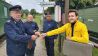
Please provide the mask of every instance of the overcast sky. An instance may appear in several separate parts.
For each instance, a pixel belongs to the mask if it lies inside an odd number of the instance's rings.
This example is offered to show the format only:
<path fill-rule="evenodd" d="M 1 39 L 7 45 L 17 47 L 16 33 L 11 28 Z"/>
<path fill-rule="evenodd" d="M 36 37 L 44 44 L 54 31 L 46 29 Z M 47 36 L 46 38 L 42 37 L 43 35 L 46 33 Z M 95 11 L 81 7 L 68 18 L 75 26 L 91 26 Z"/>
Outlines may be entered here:
<path fill-rule="evenodd" d="M 32 8 L 35 9 L 37 10 L 35 11 L 42 13 L 43 8 L 38 4 L 44 0 L 7 0 L 5 1 L 13 5 L 21 5 L 23 9 L 26 9 L 31 10 Z M 44 1 L 49 1 L 47 0 L 46 0 Z"/>

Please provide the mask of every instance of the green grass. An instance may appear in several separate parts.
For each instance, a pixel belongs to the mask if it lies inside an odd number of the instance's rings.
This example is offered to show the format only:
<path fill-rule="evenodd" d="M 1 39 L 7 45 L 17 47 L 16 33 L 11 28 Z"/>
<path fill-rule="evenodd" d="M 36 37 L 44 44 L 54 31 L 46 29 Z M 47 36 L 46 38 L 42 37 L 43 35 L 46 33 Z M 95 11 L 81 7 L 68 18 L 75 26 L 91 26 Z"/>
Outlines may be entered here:
<path fill-rule="evenodd" d="M 41 20 L 41 15 L 37 15 L 37 17 L 36 15 L 34 21 L 37 22 L 38 26 L 39 25 L 42 23 Z"/>
<path fill-rule="evenodd" d="M 41 25 L 42 21 L 41 23 L 41 15 L 36 15 L 34 19 L 33 20 L 39 25 Z M 21 20 L 25 21 L 27 20 L 27 16 L 26 15 L 23 17 L 26 17 Z"/>
<path fill-rule="evenodd" d="M 93 48 L 93 56 L 98 56 L 98 48 Z"/>

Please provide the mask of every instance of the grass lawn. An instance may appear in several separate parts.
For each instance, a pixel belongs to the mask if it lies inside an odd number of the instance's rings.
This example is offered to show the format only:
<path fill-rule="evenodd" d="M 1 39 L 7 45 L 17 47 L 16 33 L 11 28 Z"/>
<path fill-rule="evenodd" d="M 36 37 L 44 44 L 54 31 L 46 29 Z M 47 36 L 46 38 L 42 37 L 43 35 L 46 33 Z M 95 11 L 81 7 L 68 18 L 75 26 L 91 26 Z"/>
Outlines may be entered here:
<path fill-rule="evenodd" d="M 98 56 L 98 48 L 93 48 L 93 56 Z"/>
<path fill-rule="evenodd" d="M 34 21 L 37 22 L 38 26 L 39 25 L 42 23 L 41 20 L 42 16 L 40 15 L 36 15 Z"/>

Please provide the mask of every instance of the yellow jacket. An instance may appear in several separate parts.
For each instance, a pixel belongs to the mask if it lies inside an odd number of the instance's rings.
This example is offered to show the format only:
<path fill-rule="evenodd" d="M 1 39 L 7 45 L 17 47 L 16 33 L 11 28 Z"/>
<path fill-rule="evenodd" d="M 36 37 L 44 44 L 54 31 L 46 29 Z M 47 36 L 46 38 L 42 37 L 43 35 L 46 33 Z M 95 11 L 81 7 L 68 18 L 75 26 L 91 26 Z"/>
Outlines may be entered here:
<path fill-rule="evenodd" d="M 78 42 L 84 43 L 88 43 L 89 42 L 89 38 L 88 31 L 86 25 L 81 22 L 77 20 L 77 21 L 74 26 L 74 29 L 73 36 L 72 38 L 71 35 L 72 30 L 71 27 L 71 23 L 68 23 L 61 27 L 57 29 L 50 31 L 46 33 L 48 37 L 49 36 L 50 36 L 62 33 L 66 32 L 66 36 L 70 36 L 70 38 L 71 36 L 71 40 Z"/>

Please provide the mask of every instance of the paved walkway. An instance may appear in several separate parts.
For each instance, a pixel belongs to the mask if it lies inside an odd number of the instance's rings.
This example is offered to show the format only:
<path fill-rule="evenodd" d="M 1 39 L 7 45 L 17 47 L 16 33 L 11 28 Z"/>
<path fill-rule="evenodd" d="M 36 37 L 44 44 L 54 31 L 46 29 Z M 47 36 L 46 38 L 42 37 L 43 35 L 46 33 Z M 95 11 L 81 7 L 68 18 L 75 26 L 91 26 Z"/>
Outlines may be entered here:
<path fill-rule="evenodd" d="M 38 38 L 36 41 L 35 53 L 34 56 L 47 56 L 46 53 L 46 48 L 43 46 L 42 42 L 44 41 L 42 39 Z"/>
<path fill-rule="evenodd" d="M 5 41 L 1 43 L 0 44 L 0 56 L 6 56 L 6 41 Z"/>

